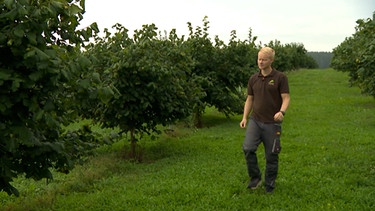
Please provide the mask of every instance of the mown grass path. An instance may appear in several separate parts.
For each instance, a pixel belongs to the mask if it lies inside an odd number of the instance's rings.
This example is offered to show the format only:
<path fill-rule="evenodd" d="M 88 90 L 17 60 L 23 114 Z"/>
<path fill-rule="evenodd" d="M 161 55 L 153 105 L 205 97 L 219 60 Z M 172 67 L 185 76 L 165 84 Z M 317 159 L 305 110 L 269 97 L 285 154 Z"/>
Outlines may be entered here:
<path fill-rule="evenodd" d="M 47 186 L 43 183 L 20 179 L 16 185 L 22 194 L 20 198 L 7 197 L 4 193 L 0 195 L 0 202 L 4 210 L 263 210 L 375 210 L 375 102 L 373 98 L 361 95 L 358 88 L 349 87 L 346 74 L 331 70 L 304 70 L 288 73 L 291 92 L 291 104 L 283 123 L 282 150 L 280 157 L 280 168 L 276 191 L 271 195 L 265 193 L 264 187 L 253 191 L 246 189 L 248 179 L 241 147 L 245 130 L 239 127 L 241 114 L 228 119 L 214 110 L 208 110 L 204 118 L 205 128 L 197 130 L 175 127 L 174 135 L 164 135 L 155 141 L 142 141 L 144 162 L 137 164 L 121 159 L 120 153 L 123 148 L 123 143 L 116 144 L 111 148 L 102 149 L 101 154 L 85 165 L 77 168 L 67 176 L 57 174 L 55 180 Z M 258 150 L 259 162 L 264 172 L 263 147 Z"/>

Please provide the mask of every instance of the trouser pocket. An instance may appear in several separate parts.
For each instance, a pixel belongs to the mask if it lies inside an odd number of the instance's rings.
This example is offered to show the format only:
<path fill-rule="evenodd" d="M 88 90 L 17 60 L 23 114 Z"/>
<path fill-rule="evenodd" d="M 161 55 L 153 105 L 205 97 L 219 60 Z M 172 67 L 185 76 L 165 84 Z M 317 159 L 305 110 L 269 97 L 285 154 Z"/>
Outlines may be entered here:
<path fill-rule="evenodd" d="M 281 144 L 280 140 L 281 132 L 281 124 L 277 123 L 278 124 L 274 124 L 275 128 L 275 137 L 273 141 L 272 149 L 272 153 L 276 154 L 280 153 L 281 149 Z"/>
<path fill-rule="evenodd" d="M 280 153 L 281 149 L 281 145 L 280 140 L 279 138 L 275 138 L 273 142 L 272 153 L 276 154 Z"/>

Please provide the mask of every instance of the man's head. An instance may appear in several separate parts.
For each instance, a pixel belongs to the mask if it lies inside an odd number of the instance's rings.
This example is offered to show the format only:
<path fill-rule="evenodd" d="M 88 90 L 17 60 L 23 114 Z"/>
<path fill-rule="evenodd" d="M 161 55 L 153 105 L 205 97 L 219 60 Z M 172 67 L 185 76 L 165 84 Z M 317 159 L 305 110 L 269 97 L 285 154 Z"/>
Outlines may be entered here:
<path fill-rule="evenodd" d="M 266 69 L 271 68 L 271 65 L 274 60 L 275 55 L 275 51 L 272 48 L 268 47 L 262 47 L 258 53 L 258 66 L 261 70 L 265 70 Z"/>

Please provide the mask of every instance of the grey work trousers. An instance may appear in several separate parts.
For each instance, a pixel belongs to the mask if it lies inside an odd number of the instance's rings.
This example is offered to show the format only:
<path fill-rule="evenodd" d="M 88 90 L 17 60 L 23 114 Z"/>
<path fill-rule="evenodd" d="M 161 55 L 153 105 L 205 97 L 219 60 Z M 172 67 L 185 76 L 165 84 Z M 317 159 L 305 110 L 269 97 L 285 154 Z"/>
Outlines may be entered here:
<path fill-rule="evenodd" d="M 281 123 L 274 123 L 266 124 L 250 118 L 247 128 L 245 138 L 243 143 L 243 147 L 249 178 L 261 178 L 261 173 L 258 165 L 258 161 L 256 153 L 258 147 L 260 143 L 263 143 L 265 151 L 266 164 L 265 177 L 265 185 L 275 189 L 275 181 L 277 176 L 278 170 L 278 153 L 273 153 L 272 150 L 275 139 L 280 140 L 281 130 Z"/>

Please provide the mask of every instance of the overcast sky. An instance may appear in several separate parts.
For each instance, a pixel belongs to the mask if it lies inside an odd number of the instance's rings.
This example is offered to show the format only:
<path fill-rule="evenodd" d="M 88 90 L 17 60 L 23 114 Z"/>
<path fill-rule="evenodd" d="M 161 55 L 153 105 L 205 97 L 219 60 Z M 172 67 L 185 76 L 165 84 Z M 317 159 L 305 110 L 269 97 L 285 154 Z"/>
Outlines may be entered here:
<path fill-rule="evenodd" d="M 248 38 L 249 27 L 253 30 L 253 35 L 258 37 L 257 41 L 266 44 L 272 40 L 278 40 L 283 44 L 294 42 L 303 44 L 308 51 L 331 51 L 348 37 L 355 33 L 356 20 L 371 18 L 375 9 L 375 0 L 248 0 L 139 0 L 135 1 L 119 0 L 86 0 L 86 12 L 81 23 L 82 28 L 93 22 L 97 22 L 100 29 L 109 28 L 116 23 L 120 23 L 129 30 L 130 35 L 135 29 L 141 29 L 144 24 L 155 24 L 161 32 L 176 29 L 178 35 L 188 35 L 187 22 L 191 22 L 194 28 L 203 25 L 202 19 L 207 16 L 210 23 L 209 35 L 213 37 L 217 35 L 225 42 L 229 41 L 231 31 L 236 30 L 239 39 L 244 40 Z"/>

